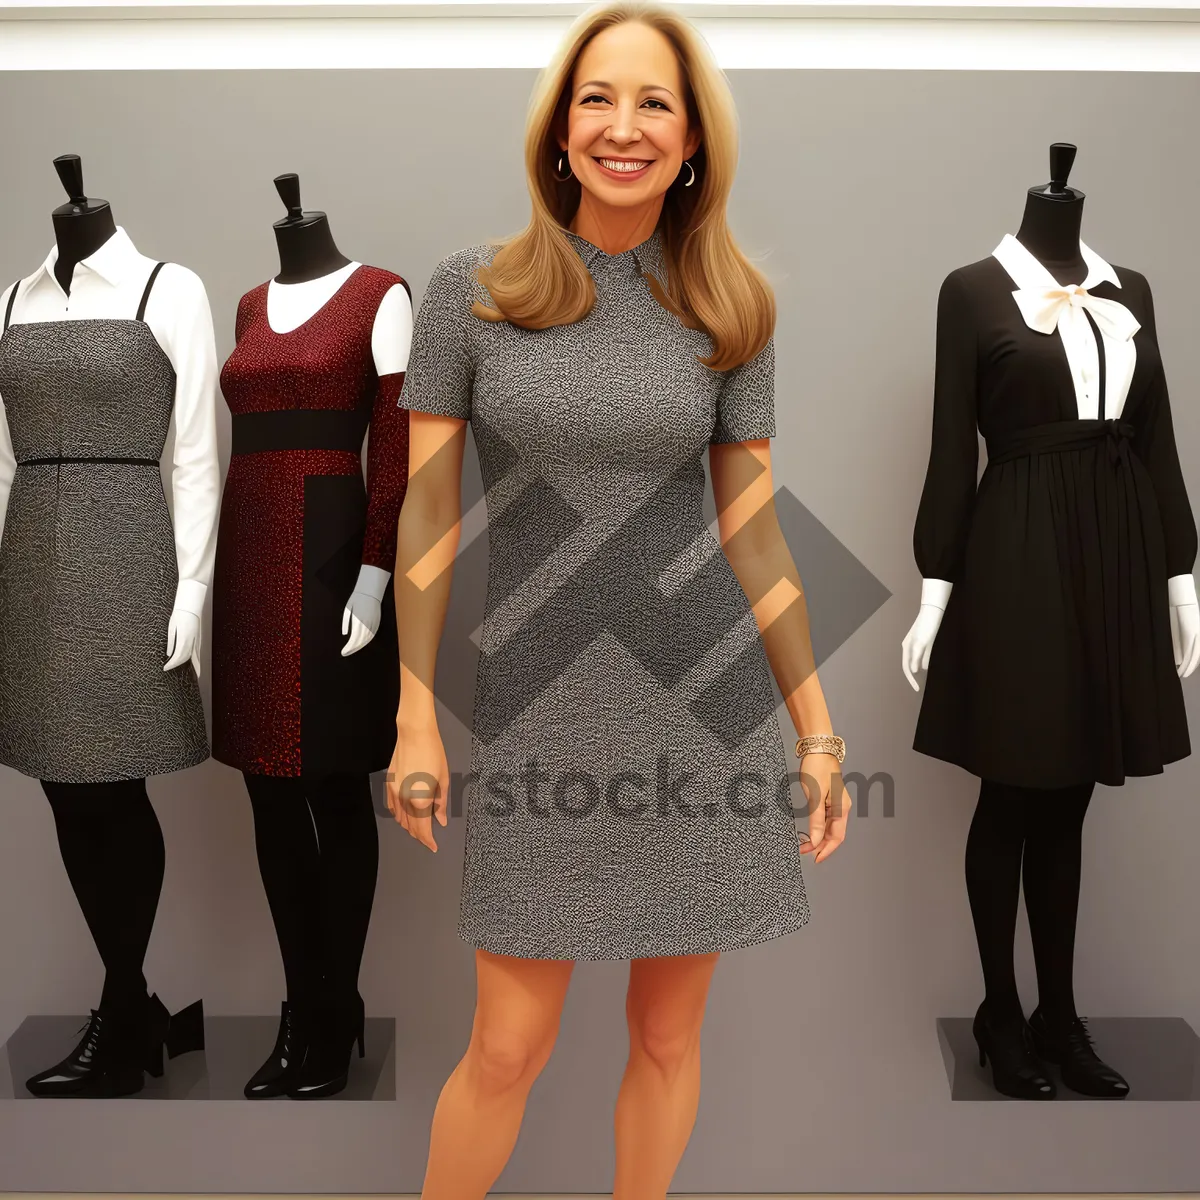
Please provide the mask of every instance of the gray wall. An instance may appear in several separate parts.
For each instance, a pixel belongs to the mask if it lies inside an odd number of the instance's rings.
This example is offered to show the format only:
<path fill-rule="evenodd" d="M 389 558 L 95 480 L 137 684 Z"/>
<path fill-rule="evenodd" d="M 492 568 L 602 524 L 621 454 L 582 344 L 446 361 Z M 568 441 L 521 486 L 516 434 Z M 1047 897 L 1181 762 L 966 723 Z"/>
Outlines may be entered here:
<path fill-rule="evenodd" d="M 777 476 L 894 595 L 821 668 L 824 690 L 857 770 L 895 776 L 895 816 L 858 819 L 838 855 L 808 873 L 814 921 L 800 934 L 727 956 L 714 981 L 704 1044 L 705 1088 L 696 1133 L 675 1182 L 680 1191 L 1168 1191 L 1200 1186 L 1195 1104 L 952 1104 L 934 1030 L 937 1016 L 972 1013 L 982 991 L 961 869 L 976 781 L 909 749 L 919 701 L 899 671 L 899 642 L 915 614 L 919 587 L 909 539 L 928 449 L 934 304 L 949 269 L 985 255 L 1019 222 L 1026 187 L 1045 181 L 1049 142 L 1068 139 L 1081 146 L 1073 181 L 1088 194 L 1083 238 L 1109 260 L 1141 269 L 1152 282 L 1185 471 L 1200 502 L 1200 339 L 1195 338 L 1200 167 L 1192 150 L 1200 80 L 1190 75 L 762 71 L 734 73 L 744 148 L 731 219 L 744 246 L 762 259 L 780 299 Z M 83 155 L 89 193 L 108 198 L 142 251 L 194 267 L 209 287 L 221 358 L 230 352 L 236 299 L 276 270 L 270 223 L 280 214 L 271 176 L 298 170 L 307 207 L 326 209 L 345 253 L 404 273 L 419 296 L 437 259 L 456 248 L 523 225 L 528 203 L 520 165 L 523 117 L 532 71 L 14 73 L 0 78 L 4 194 L 0 270 L 4 282 L 33 270 L 50 246 L 49 211 L 63 199 L 50 160 L 64 151 Z M 466 1045 L 474 998 L 472 951 L 455 937 L 463 834 L 460 819 L 441 832 L 437 857 L 392 826 L 382 825 L 381 876 L 362 982 L 370 1013 L 397 1015 L 397 1104 L 189 1104 L 80 1105 L 6 1104 L 0 1126 L 0 1189 L 419 1191 L 430 1114 L 440 1086 Z M 1200 832 L 1200 758 L 1119 790 L 1099 788 L 1087 826 L 1076 979 L 1082 1011 L 1098 1015 L 1179 1015 L 1200 1028 L 1200 881 L 1192 863 Z M 254 858 L 249 806 L 238 774 L 214 762 L 149 784 L 167 836 L 169 869 L 146 974 L 174 1008 L 202 994 L 210 1014 L 276 1013 L 283 979 Z M 49 810 L 36 783 L 6 770 L 0 776 L 0 1039 L 31 1013 L 84 1012 L 97 998 L 102 972 L 58 860 Z M 611 1111 L 625 1055 L 622 964 L 579 965 L 556 1052 L 535 1090 L 502 1190 L 585 1192 L 611 1189 Z M 466 730 L 443 721 L 452 767 L 465 770 Z M 1022 922 L 1017 966 L 1032 1008 L 1032 965 Z M 824 583 L 799 561 L 800 573 L 818 604 Z M 1194 722 L 1200 682 L 1185 685 Z"/>

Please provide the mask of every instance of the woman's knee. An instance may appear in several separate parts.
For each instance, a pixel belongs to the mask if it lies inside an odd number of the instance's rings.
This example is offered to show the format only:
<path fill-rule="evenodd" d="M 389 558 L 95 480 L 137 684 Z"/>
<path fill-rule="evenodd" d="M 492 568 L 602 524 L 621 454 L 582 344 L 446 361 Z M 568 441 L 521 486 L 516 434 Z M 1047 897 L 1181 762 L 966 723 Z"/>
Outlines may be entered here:
<path fill-rule="evenodd" d="M 650 1009 L 639 1009 L 631 1006 L 628 1015 L 631 1049 L 642 1054 L 656 1065 L 665 1074 L 677 1073 L 689 1060 L 696 1050 L 700 1036 L 700 1023 L 690 1014 L 684 1015 L 679 1013 Z"/>
<path fill-rule="evenodd" d="M 485 1022 L 473 1032 L 467 1055 L 471 1070 L 481 1087 L 492 1094 L 530 1086 L 548 1060 L 558 1028 L 545 1031 L 504 1027 L 497 1023 Z"/>

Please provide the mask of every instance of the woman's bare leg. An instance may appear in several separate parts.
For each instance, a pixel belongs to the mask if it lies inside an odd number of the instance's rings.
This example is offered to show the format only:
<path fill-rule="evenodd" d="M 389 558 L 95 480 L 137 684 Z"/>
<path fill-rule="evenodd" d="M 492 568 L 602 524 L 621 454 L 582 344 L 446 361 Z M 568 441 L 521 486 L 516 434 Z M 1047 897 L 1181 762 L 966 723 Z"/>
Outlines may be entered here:
<path fill-rule="evenodd" d="M 615 1112 L 616 1164 L 613 1200 L 663 1200 L 694 1127 L 700 1092 L 700 1036 L 711 978 L 719 955 L 715 953 L 632 960 L 626 1006 L 630 1053 Z"/>
<path fill-rule="evenodd" d="M 517 1139 L 529 1090 L 549 1057 L 557 1035 L 562 1008 L 574 965 L 571 960 L 539 960 L 497 955 L 481 949 L 476 952 L 477 1002 L 470 1042 L 466 1052 L 443 1087 L 434 1113 L 422 1200 L 483 1200 L 507 1162 Z"/>

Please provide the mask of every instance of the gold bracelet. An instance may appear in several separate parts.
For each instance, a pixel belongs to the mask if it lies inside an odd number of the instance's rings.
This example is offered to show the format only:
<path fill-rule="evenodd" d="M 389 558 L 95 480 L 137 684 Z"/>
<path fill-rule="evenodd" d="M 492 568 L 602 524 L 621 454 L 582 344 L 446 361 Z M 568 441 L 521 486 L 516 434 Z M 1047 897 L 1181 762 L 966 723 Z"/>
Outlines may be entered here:
<path fill-rule="evenodd" d="M 796 745 L 796 756 L 802 759 L 807 753 L 826 753 L 834 755 L 839 763 L 844 762 L 845 752 L 845 743 L 841 737 L 831 734 L 819 734 L 798 738 Z"/>

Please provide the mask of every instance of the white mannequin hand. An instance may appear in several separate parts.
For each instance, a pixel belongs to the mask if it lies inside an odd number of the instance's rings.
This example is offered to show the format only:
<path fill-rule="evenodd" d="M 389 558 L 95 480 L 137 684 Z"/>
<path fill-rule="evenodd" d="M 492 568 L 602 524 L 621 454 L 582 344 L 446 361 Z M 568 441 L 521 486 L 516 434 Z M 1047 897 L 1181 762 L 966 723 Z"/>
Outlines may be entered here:
<path fill-rule="evenodd" d="M 1200 606 L 1193 576 L 1189 572 L 1168 578 L 1168 600 L 1170 607 L 1170 628 L 1174 658 L 1178 676 L 1183 679 L 1192 673 L 1200 660 Z"/>
<path fill-rule="evenodd" d="M 354 590 L 344 610 L 341 631 L 343 635 L 350 635 L 341 652 L 344 657 L 359 651 L 372 640 L 378 631 L 382 616 L 381 607 L 383 595 L 391 575 L 389 571 L 367 564 L 362 564 Z"/>
<path fill-rule="evenodd" d="M 199 651 L 201 640 L 201 621 L 197 615 L 187 610 L 177 607 L 173 611 L 169 621 L 167 640 L 167 650 L 168 658 L 164 666 L 164 671 L 175 669 L 190 659 L 198 677 L 200 673 Z"/>
<path fill-rule="evenodd" d="M 356 591 L 351 596 L 344 610 L 341 629 L 343 635 L 349 633 L 349 639 L 343 647 L 341 653 L 343 657 L 354 653 L 369 643 L 377 633 L 381 619 L 381 604 L 377 599 L 365 593 Z"/>
<path fill-rule="evenodd" d="M 914 673 L 919 670 L 925 670 L 928 666 L 931 649 L 939 628 L 943 615 L 943 610 L 932 604 L 922 604 L 915 620 L 902 642 L 902 670 L 915 691 L 920 689 Z"/>
<path fill-rule="evenodd" d="M 1171 632 L 1175 663 L 1180 678 L 1185 678 L 1193 672 L 1200 661 L 1200 607 L 1196 604 L 1171 605 Z"/>

